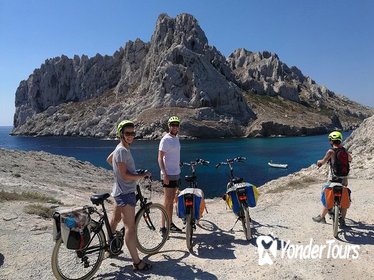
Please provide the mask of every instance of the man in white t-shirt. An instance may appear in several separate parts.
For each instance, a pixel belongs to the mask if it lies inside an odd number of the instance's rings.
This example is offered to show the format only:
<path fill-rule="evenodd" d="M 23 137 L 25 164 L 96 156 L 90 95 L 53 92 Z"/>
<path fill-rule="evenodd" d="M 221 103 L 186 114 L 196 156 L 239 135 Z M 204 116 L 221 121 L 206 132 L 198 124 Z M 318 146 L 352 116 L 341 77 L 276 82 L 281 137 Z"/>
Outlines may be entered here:
<path fill-rule="evenodd" d="M 180 144 L 179 139 L 177 135 L 179 131 L 180 124 L 180 120 L 177 116 L 173 116 L 169 118 L 168 123 L 169 132 L 161 139 L 159 146 L 158 157 L 158 161 L 161 172 L 161 178 L 163 182 L 164 192 L 164 205 L 166 209 L 170 219 L 170 223 L 169 227 L 171 232 L 182 232 L 182 230 L 175 226 L 175 225 L 172 221 L 173 207 L 173 203 L 175 198 L 176 192 L 179 186 L 180 176 L 181 171 L 180 168 Z M 166 232 L 165 223 L 162 219 L 162 224 L 161 233 Z"/>

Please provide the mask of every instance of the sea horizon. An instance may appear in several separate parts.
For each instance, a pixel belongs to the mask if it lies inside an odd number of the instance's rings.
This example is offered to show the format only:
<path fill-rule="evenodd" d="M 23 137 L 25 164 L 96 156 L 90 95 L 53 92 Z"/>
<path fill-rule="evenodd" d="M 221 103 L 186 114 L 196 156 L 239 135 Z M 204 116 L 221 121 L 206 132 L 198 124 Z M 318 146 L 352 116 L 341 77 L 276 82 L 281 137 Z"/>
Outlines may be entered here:
<path fill-rule="evenodd" d="M 215 169 L 216 164 L 227 159 L 242 156 L 247 158 L 245 162 L 234 164 L 234 172 L 237 177 L 242 177 L 246 181 L 259 187 L 269 181 L 298 171 L 314 163 L 324 155 L 329 146 L 326 135 L 315 135 L 317 136 L 257 138 L 195 139 L 181 139 L 181 161 L 188 162 L 201 158 L 210 161 L 209 166 L 197 166 L 198 184 L 208 198 L 219 197 L 225 192 L 226 184 L 229 179 L 229 171 L 226 165 Z M 44 151 L 54 154 L 66 156 L 89 162 L 96 166 L 111 170 L 111 166 L 106 163 L 106 158 L 118 143 L 118 140 L 65 136 L 44 136 L 40 137 L 30 136 L 9 136 L 12 126 L 0 126 L 0 148 L 30 151 Z M 144 168 L 150 170 L 155 181 L 160 179 L 157 157 L 159 140 L 143 140 L 135 140 L 131 149 L 137 168 Z M 272 168 L 267 165 L 270 161 L 277 163 L 289 164 L 287 169 Z M 183 166 L 181 177 L 190 173 L 189 167 Z M 188 187 L 182 178 L 182 189 Z M 347 137 L 351 132 L 345 132 L 343 136 Z M 107 186 L 109 191 L 111 186 Z"/>

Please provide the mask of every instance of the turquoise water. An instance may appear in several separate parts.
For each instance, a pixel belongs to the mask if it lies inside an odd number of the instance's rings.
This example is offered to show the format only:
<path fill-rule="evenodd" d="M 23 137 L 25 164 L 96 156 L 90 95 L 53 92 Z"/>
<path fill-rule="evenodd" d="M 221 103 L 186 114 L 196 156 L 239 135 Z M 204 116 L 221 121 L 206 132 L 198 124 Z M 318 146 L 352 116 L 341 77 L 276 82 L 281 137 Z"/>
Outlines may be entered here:
<path fill-rule="evenodd" d="M 215 164 L 228 158 L 243 156 L 248 159 L 243 163 L 235 164 L 235 174 L 254 184 L 259 186 L 273 179 L 290 174 L 310 165 L 323 157 L 325 152 L 329 147 L 326 135 L 318 136 L 277 138 L 234 139 L 181 140 L 181 160 L 186 162 L 200 158 L 210 161 L 210 166 L 198 166 L 197 170 L 198 180 L 207 197 L 213 197 L 220 196 L 224 193 L 229 171 L 224 165 L 216 169 Z M 77 159 L 90 162 L 95 165 L 110 169 L 112 168 L 106 163 L 106 158 L 118 143 L 116 140 L 103 140 L 91 138 L 67 137 L 35 137 L 9 136 L 12 127 L 0 127 L 0 147 L 9 149 L 43 151 L 73 157 Z M 155 179 L 159 179 L 159 170 L 157 160 L 157 154 L 159 141 L 152 141 L 136 140 L 131 148 L 137 168 L 145 168 L 151 171 Z M 279 169 L 271 168 L 266 164 L 271 160 L 277 163 L 288 163 L 289 169 Z M 189 171 L 186 165 L 182 171 L 182 175 L 186 175 Z M 111 186 L 107 186 L 109 191 Z M 345 137 L 349 134 L 345 133 Z"/>

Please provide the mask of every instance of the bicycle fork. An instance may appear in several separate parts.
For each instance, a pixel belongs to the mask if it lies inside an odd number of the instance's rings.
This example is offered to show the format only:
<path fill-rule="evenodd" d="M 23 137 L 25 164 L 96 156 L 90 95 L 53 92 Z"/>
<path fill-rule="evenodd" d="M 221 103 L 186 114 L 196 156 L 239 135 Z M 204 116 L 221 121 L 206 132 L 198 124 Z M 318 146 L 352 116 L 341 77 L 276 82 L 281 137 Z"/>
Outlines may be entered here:
<path fill-rule="evenodd" d="M 147 225 L 149 229 L 154 230 L 152 231 L 156 230 L 155 226 L 153 225 L 152 220 L 151 220 L 149 215 L 150 211 L 149 206 L 152 204 L 150 203 L 149 203 L 144 206 L 146 210 L 143 215 L 143 218 Z"/>

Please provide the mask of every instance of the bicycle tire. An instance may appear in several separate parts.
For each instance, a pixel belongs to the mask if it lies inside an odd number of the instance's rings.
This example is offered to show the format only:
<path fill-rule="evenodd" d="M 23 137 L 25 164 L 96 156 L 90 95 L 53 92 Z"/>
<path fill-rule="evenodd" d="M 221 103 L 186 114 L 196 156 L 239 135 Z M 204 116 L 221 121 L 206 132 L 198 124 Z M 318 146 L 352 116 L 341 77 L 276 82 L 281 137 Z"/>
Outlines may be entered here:
<path fill-rule="evenodd" d="M 147 204 L 145 208 L 141 208 L 136 215 L 135 227 L 136 231 L 136 245 L 139 251 L 145 254 L 155 254 L 163 247 L 169 236 L 170 227 L 166 227 L 166 231 L 162 233 L 160 232 L 161 226 L 162 216 L 164 219 L 167 226 L 169 223 L 169 218 L 165 208 L 161 204 L 155 203 L 150 203 L 152 204 Z"/>
<path fill-rule="evenodd" d="M 337 238 L 338 234 L 339 217 L 339 208 L 336 204 L 334 207 L 333 226 L 333 234 L 334 238 Z"/>
<path fill-rule="evenodd" d="M 83 252 L 89 249 L 98 246 L 103 249 L 87 254 L 84 254 L 83 258 L 78 256 L 78 251 L 74 250 L 67 249 L 63 243 L 62 238 L 59 238 L 56 242 L 52 254 L 51 262 L 52 266 L 52 271 L 56 279 L 71 280 L 79 280 L 90 279 L 96 273 L 100 266 L 104 257 L 106 239 L 102 228 L 98 233 L 94 235 L 88 247 L 81 251 Z M 83 259 L 87 259 L 85 263 Z M 88 267 L 84 266 L 88 265 Z"/>
<path fill-rule="evenodd" d="M 244 233 L 247 240 L 250 240 L 252 238 L 251 223 L 251 219 L 249 213 L 248 207 L 247 207 L 243 205 L 243 209 L 244 215 L 241 219 Z"/>
<path fill-rule="evenodd" d="M 192 213 L 188 213 L 190 214 L 186 214 L 186 241 L 187 249 L 190 250 L 192 249 L 192 245 L 193 227 L 192 222 L 193 224 L 192 217 Z"/>

